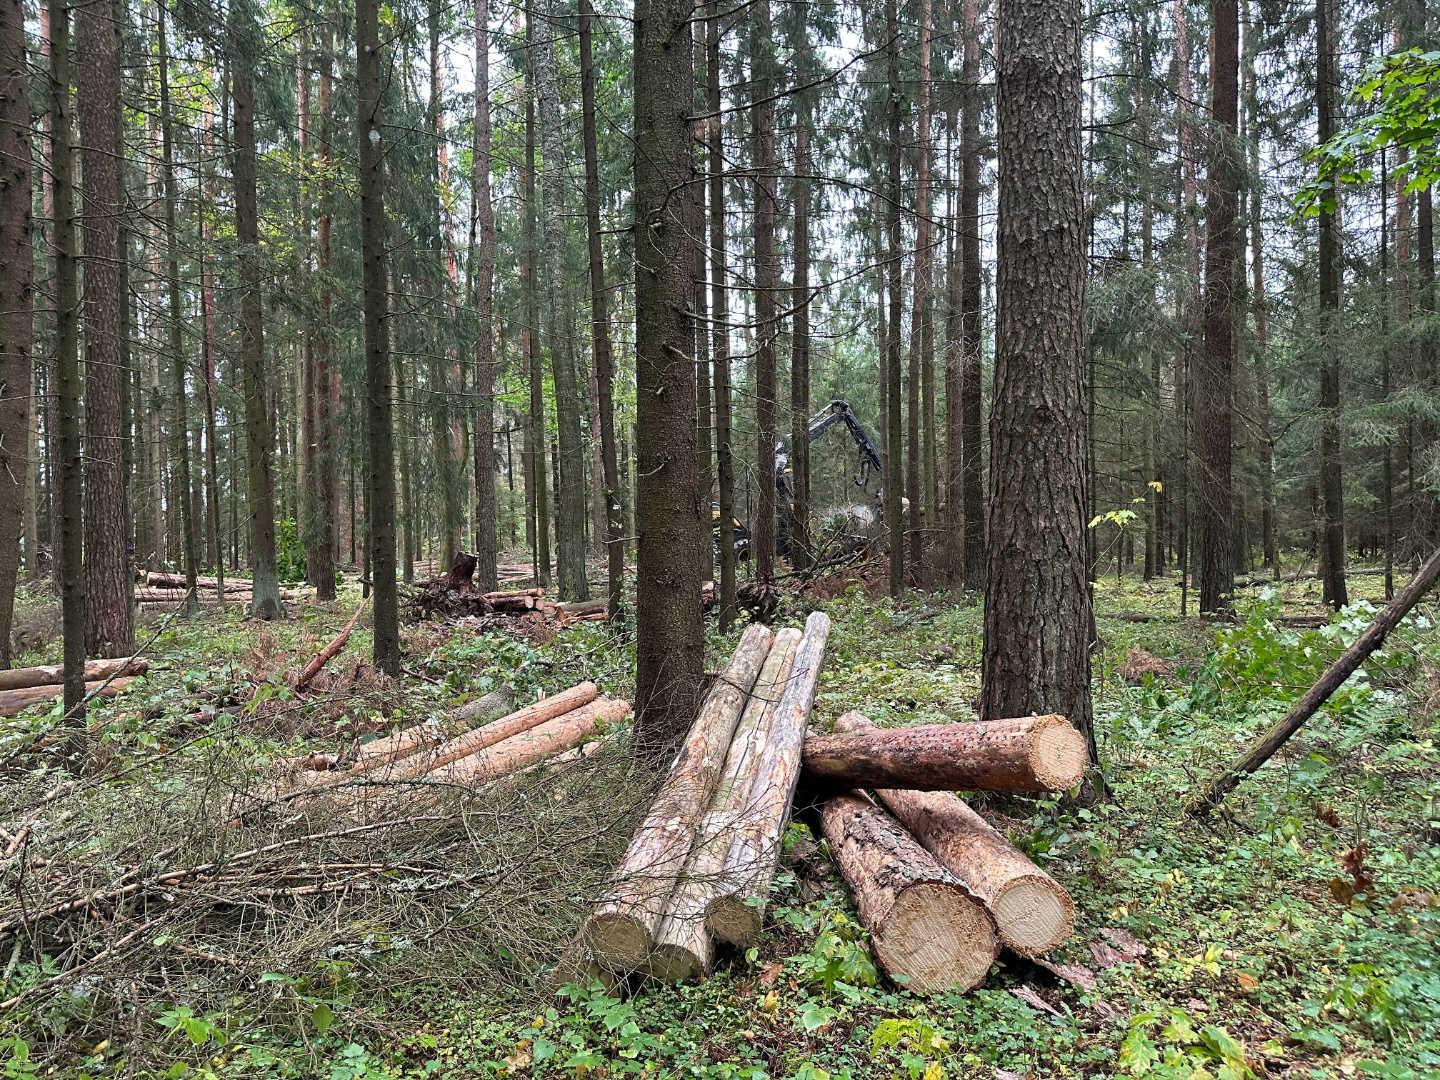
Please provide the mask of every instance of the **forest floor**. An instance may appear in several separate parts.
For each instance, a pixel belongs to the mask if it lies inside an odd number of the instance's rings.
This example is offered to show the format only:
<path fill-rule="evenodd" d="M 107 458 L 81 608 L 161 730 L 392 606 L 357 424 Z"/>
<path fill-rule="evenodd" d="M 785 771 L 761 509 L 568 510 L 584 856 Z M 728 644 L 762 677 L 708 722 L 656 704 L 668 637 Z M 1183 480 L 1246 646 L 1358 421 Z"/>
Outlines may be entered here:
<path fill-rule="evenodd" d="M 978 799 L 975 805 L 1073 893 L 1077 934 L 1053 959 L 1094 971 L 1089 990 L 1007 952 L 978 991 L 920 1000 L 878 979 L 839 876 L 801 824 L 792 827 L 761 944 L 696 986 L 645 986 L 626 1000 L 588 992 L 547 998 L 542 980 L 643 811 L 653 779 L 611 745 L 556 789 L 525 781 L 458 814 L 411 817 L 411 838 L 367 833 L 378 867 L 357 878 L 361 849 L 278 871 L 291 885 L 232 872 L 84 924 L 118 944 L 94 972 L 45 988 L 79 954 L 75 928 L 22 948 L 0 940 L 1 998 L 23 997 L 0 1014 L 2 1075 L 222 1077 L 710 1077 L 742 1080 L 1143 1075 L 1170 1078 L 1440 1075 L 1440 730 L 1440 649 L 1433 597 L 1274 762 L 1230 797 L 1230 821 L 1192 822 L 1180 810 L 1207 775 L 1280 714 L 1369 620 L 1365 602 L 1319 628 L 1283 622 L 1321 614 L 1316 581 L 1241 590 L 1238 623 L 1178 618 L 1179 588 L 1111 576 L 1098 585 L 1095 721 L 1113 800 L 1084 808 L 1059 797 Z M 304 815 L 227 831 L 228 800 L 282 754 L 325 748 L 511 681 L 523 701 L 591 677 L 605 693 L 630 697 L 634 650 L 594 623 L 542 640 L 406 624 L 404 686 L 389 685 L 367 668 L 367 632 L 317 681 L 318 697 L 297 701 L 284 680 L 346 621 L 358 600 L 348 589 L 333 608 L 294 606 L 283 625 L 243 622 L 234 608 L 188 625 L 148 617 L 140 637 L 160 669 L 98 712 L 102 774 L 54 800 L 52 860 L 28 873 L 101 891 L 146 866 L 145 874 L 328 826 Z M 823 605 L 835 620 L 816 709 L 820 727 L 853 708 L 886 725 L 970 719 L 978 692 L 981 612 L 976 601 L 917 597 L 898 609 L 874 587 L 831 582 Z M 0 821 L 14 821 L 58 782 L 45 750 L 55 714 L 42 708 L 0 731 Z M 30 663 L 58 660 L 52 599 L 37 595 L 21 605 Z M 13 858 L 0 865 L 0 920 L 9 919 L 22 892 Z M 798 625 L 817 600 L 787 597 L 779 622 Z M 1378 602 L 1382 578 L 1355 576 L 1355 593 Z M 735 644 L 709 626 L 712 665 Z M 307 876 L 336 889 L 294 887 Z"/>

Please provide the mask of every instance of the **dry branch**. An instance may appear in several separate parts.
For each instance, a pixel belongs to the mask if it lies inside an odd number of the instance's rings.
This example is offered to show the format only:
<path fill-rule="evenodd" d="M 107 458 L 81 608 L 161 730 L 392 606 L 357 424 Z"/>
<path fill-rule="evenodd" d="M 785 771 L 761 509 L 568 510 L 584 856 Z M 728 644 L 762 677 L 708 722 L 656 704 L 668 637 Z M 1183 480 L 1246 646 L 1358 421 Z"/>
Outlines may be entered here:
<path fill-rule="evenodd" d="M 296 681 L 295 690 L 303 691 L 329 661 L 341 651 L 349 641 L 353 628 L 368 603 L 368 597 L 363 601 L 344 629 L 308 663 Z"/>
<path fill-rule="evenodd" d="M 1032 956 L 1048 953 L 1069 938 L 1074 928 L 1074 906 L 1069 894 L 954 793 L 879 788 L 875 794 L 922 846 L 984 903 L 994 919 L 1003 943 L 1016 952 Z M 839 733 L 874 729 L 870 721 L 858 712 L 843 715 L 834 725 Z"/>
<path fill-rule="evenodd" d="M 584 930 L 590 951 L 601 964 L 624 974 L 643 966 L 651 952 L 656 931 L 690 848 L 700 816 L 704 813 L 724 765 L 726 754 L 746 700 L 770 649 L 772 634 L 765 626 L 753 624 L 747 628 L 725 670 L 711 688 L 644 823 L 636 831 L 626 853 Z"/>
<path fill-rule="evenodd" d="M 804 767 L 816 780 L 840 787 L 883 787 L 954 791 L 963 789 L 1014 792 L 1062 791 L 1081 783 L 1087 758 L 1084 739 L 1062 716 L 1046 715 L 984 722 L 883 729 L 808 738 L 804 750 Z"/>

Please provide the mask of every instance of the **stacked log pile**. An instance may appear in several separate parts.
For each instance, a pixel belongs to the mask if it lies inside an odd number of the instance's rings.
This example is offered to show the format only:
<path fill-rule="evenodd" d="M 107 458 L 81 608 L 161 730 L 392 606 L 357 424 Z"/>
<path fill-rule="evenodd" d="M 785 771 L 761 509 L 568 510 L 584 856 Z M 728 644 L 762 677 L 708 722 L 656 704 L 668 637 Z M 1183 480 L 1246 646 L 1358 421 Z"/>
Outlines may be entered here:
<path fill-rule="evenodd" d="M 151 605 L 171 605 L 186 600 L 188 590 L 184 574 L 153 572 L 147 573 L 145 586 L 136 588 L 134 594 L 135 602 L 145 608 Z M 253 597 L 251 580 L 226 578 L 222 595 L 217 578 L 201 576 L 197 578 L 196 587 L 197 601 L 207 604 L 224 601 L 249 604 Z M 280 589 L 280 599 L 287 602 L 300 600 L 314 595 L 312 590 Z"/>
<path fill-rule="evenodd" d="M 506 619 L 520 617 L 543 623 L 557 624 L 562 628 L 580 621 L 607 621 L 606 601 L 556 602 L 545 599 L 543 587 L 482 592 L 474 586 L 474 574 L 477 564 L 476 556 L 463 551 L 457 553 L 450 571 L 432 578 L 410 599 L 410 606 L 419 617 L 438 616 L 449 618 L 483 618 L 491 625 L 504 627 Z"/>
<path fill-rule="evenodd" d="M 1027 956 L 1042 956 L 1068 939 L 1075 923 L 1069 894 L 953 793 L 958 789 L 1012 792 L 1062 791 L 1080 784 L 1086 764 L 1084 741 L 1062 717 L 1048 716 L 882 730 L 855 712 L 839 719 L 834 736 L 807 734 L 829 627 L 826 615 L 811 614 L 804 632 L 750 626 L 707 697 L 653 804 L 593 911 L 551 975 L 552 986 L 599 977 L 608 988 L 635 974 L 675 982 L 706 976 L 715 968 L 717 946 L 749 947 L 758 937 L 802 768 L 822 798 L 817 821 L 870 936 L 874 958 L 892 980 L 917 995 L 980 986 L 1003 946 Z"/>
<path fill-rule="evenodd" d="M 63 695 L 64 671 L 60 664 L 0 671 L 0 717 L 14 716 L 34 704 L 57 699 Z M 150 662 L 142 656 L 87 661 L 85 667 L 86 693 L 104 699 L 112 698 L 128 687 L 136 676 L 145 674 Z"/>

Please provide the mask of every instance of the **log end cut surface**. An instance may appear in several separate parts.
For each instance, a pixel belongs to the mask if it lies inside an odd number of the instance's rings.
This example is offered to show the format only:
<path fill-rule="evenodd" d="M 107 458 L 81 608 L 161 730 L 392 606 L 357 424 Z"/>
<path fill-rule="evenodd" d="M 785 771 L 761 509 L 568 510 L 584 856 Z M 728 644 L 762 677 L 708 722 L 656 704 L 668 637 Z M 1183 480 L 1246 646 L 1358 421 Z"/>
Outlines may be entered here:
<path fill-rule="evenodd" d="M 913 993 L 925 995 L 955 989 L 968 992 L 982 983 L 1000 948 L 992 920 L 981 905 L 956 886 L 940 882 L 916 883 L 899 894 L 879 933 L 872 938 L 877 958 L 890 977 Z"/>
<path fill-rule="evenodd" d="M 1087 752 L 1083 737 L 1065 718 L 1058 716 L 1040 717 L 1044 722 L 1035 728 L 1030 746 L 1033 766 L 1037 778 L 1046 784 L 1048 790 L 1057 791 L 1067 790 L 1076 786 L 1082 781 L 1087 763 Z"/>
<path fill-rule="evenodd" d="M 678 983 L 700 978 L 705 974 L 705 965 L 702 958 L 690 949 L 675 945 L 661 943 L 655 947 L 647 962 L 647 972 L 653 977 L 665 982 Z"/>
<path fill-rule="evenodd" d="M 600 964 L 609 970 L 623 975 L 637 970 L 646 965 L 650 955 L 650 940 L 648 928 L 642 921 L 621 912 L 596 912 L 588 921 L 585 928 L 585 940 L 591 953 Z"/>
<path fill-rule="evenodd" d="M 1074 929 L 1074 912 L 1073 903 L 1067 893 L 1046 875 L 1036 875 L 1013 880 L 992 902 L 992 908 L 997 924 L 1003 928 L 1004 943 L 1018 953 L 1031 956 L 1047 953 L 1069 938 Z"/>
<path fill-rule="evenodd" d="M 758 908 L 745 903 L 743 896 L 720 897 L 710 907 L 706 915 L 706 927 L 715 936 L 737 947 L 747 947 L 757 941 L 763 927 L 763 916 Z"/>

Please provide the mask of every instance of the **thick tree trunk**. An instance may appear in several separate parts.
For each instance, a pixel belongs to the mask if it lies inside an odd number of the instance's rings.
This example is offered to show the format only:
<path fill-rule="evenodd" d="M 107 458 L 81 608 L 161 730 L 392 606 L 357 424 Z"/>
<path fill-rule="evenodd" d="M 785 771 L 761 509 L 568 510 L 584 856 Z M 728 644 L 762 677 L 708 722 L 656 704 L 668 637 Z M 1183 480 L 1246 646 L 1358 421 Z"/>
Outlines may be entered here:
<path fill-rule="evenodd" d="M 12 665 L 11 636 L 15 588 L 19 577 L 22 533 L 24 538 L 26 570 L 32 578 L 37 571 L 38 526 L 36 521 L 35 462 L 38 448 L 31 416 L 33 356 L 32 156 L 24 5 L 18 0 L 0 0 L 0 384 L 5 390 L 0 396 L 0 671 Z"/>
<path fill-rule="evenodd" d="M 884 513 L 889 535 L 889 589 L 891 597 L 898 600 L 904 593 L 905 537 L 902 506 L 904 490 L 901 414 L 901 327 L 903 300 L 901 281 L 901 153 L 899 57 L 899 29 L 896 0 L 885 0 L 885 27 L 887 59 L 887 162 L 886 251 L 889 305 L 884 377 L 886 467 Z"/>
<path fill-rule="evenodd" d="M 771 645 L 772 633 L 761 624 L 750 624 L 706 698 L 643 824 L 637 829 L 614 875 L 586 924 L 586 938 L 592 954 L 603 965 L 620 974 L 637 970 L 645 964 L 656 942 L 656 934 L 700 823 L 719 781 L 733 735 Z"/>
<path fill-rule="evenodd" d="M 830 618 L 818 610 L 810 615 L 788 679 L 772 719 L 765 745 L 766 752 L 753 781 L 721 873 L 723 887 L 707 909 L 706 924 L 711 933 L 745 948 L 759 936 L 771 882 L 799 778 L 801 750 L 815 695 L 830 627 Z"/>
<path fill-rule="evenodd" d="M 1074 905 L 1067 892 L 951 791 L 924 792 L 911 789 L 881 788 L 875 793 L 906 829 L 987 907 L 994 919 L 1003 944 L 1024 955 L 1044 955 L 1067 940 L 1074 930 Z M 874 729 L 862 714 L 851 712 L 836 720 L 836 731 L 844 733 Z"/>
<path fill-rule="evenodd" d="M 1326 601 L 1337 611 L 1348 605 L 1345 568 L 1346 550 L 1342 466 L 1341 369 L 1340 349 L 1341 231 L 1338 210 L 1334 213 L 1322 212 L 1319 219 L 1319 291 L 1322 350 L 1319 395 L 1321 415 L 1320 450 L 1320 482 L 1324 521 L 1324 592 Z M 1322 145 L 1335 134 L 1335 98 L 1338 79 L 1338 9 L 1331 0 L 1315 0 L 1317 62 L 1317 142 Z"/>
<path fill-rule="evenodd" d="M 559 449 L 558 466 L 560 480 L 556 501 L 557 574 L 562 599 L 586 600 L 590 597 L 585 562 L 584 524 L 586 515 L 586 488 L 583 476 L 583 450 L 580 428 L 580 391 L 576 373 L 573 344 L 565 330 L 568 323 L 563 309 L 565 293 L 564 141 L 552 41 L 561 24 L 553 16 L 553 0 L 544 0 L 544 23 L 532 46 L 539 106 L 540 130 L 543 148 L 544 229 L 547 309 L 546 335 L 554 382 Z"/>
<path fill-rule="evenodd" d="M 803 760 L 805 770 L 818 781 L 844 787 L 894 787 L 921 790 L 984 790 L 1018 792 L 1063 791 L 1082 782 L 1086 761 L 1086 746 L 1064 717 L 1048 715 L 979 722 L 869 730 L 848 734 L 812 736 L 805 741 Z"/>
<path fill-rule="evenodd" d="M 607 556 L 608 612 L 612 620 L 618 619 L 624 590 L 624 529 L 620 499 L 613 398 L 614 366 L 608 322 L 608 294 L 604 270 L 600 220 L 600 196 L 590 0 L 580 0 L 580 41 L 587 239 L 590 279 L 592 336 L 603 483 L 602 490 L 605 512 L 605 543 Z"/>
<path fill-rule="evenodd" d="M 1001 950 L 993 919 L 979 901 L 882 809 L 856 794 L 843 794 L 826 801 L 820 812 L 822 832 L 852 894 L 861 923 L 870 931 L 872 952 L 887 975 L 901 987 L 922 997 L 950 990 L 968 991 L 980 985 Z"/>
<path fill-rule="evenodd" d="M 394 678 L 400 674 L 400 653 L 395 555 L 395 492 L 390 367 L 384 193 L 384 159 L 382 151 L 381 70 L 378 0 L 357 0 L 356 14 L 358 109 L 363 300 L 369 463 L 366 506 L 370 529 L 371 573 L 374 602 L 374 666 Z"/>
<path fill-rule="evenodd" d="M 719 511 L 718 538 L 720 564 L 719 625 L 727 633 L 733 624 L 736 607 L 736 562 L 734 544 L 734 475 L 732 429 L 732 391 L 730 362 L 728 272 L 726 248 L 725 173 L 720 65 L 721 59 L 721 37 L 718 0 L 710 0 L 707 34 L 707 94 L 709 161 L 709 201 L 712 290 L 711 300 L 713 376 L 716 429 L 717 492 Z M 710 521 L 710 507 L 702 505 L 702 519 Z M 710 543 L 710 530 L 706 528 L 703 543 Z"/>
<path fill-rule="evenodd" d="M 695 336 L 687 305 L 693 291 L 690 231 L 695 221 L 692 191 L 695 174 L 691 115 L 694 109 L 692 49 L 674 47 L 677 40 L 688 41 L 693 0 L 642 0 L 636 6 L 634 57 L 635 139 L 648 151 L 635 159 L 635 202 L 637 438 L 637 653 L 635 745 L 641 754 L 655 754 L 679 743 L 696 712 L 703 688 L 703 631 L 697 546 L 704 537 L 695 468 L 694 365 L 689 360 Z"/>
<path fill-rule="evenodd" d="M 648 973 L 668 981 L 684 981 L 696 975 L 708 974 L 713 964 L 713 942 L 705 920 L 707 910 L 723 889 L 723 869 L 735 827 L 740 821 L 759 767 L 765 756 L 774 709 L 786 685 L 802 634 L 798 629 L 786 628 L 777 632 L 731 739 L 723 769 L 708 809 L 697 827 L 682 874 L 666 908 L 647 967 Z"/>
<path fill-rule="evenodd" d="M 776 508 L 775 459 L 777 386 L 775 349 L 778 332 L 775 310 L 777 274 L 774 246 L 774 222 L 776 207 L 774 164 L 774 102 L 772 98 L 774 68 L 770 0 L 757 0 L 750 15 L 751 110 L 754 180 L 754 216 L 753 245 L 755 269 L 756 467 L 758 494 L 752 530 L 756 579 L 763 584 L 773 581 L 775 573 L 775 522 Z"/>
<path fill-rule="evenodd" d="M 989 530 L 980 716 L 989 720 L 1041 712 L 1063 714 L 1085 737 L 1095 762 L 1090 691 L 1090 630 L 1092 619 L 1086 554 L 1087 452 L 1084 388 L 1084 328 L 1085 244 L 1080 137 L 1081 15 L 1078 0 L 1002 0 L 997 21 L 999 186 L 996 355 L 991 430 Z"/>

